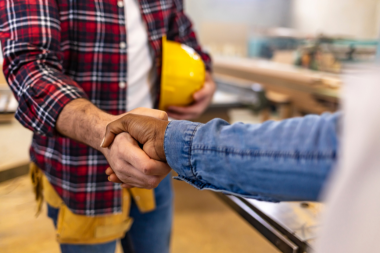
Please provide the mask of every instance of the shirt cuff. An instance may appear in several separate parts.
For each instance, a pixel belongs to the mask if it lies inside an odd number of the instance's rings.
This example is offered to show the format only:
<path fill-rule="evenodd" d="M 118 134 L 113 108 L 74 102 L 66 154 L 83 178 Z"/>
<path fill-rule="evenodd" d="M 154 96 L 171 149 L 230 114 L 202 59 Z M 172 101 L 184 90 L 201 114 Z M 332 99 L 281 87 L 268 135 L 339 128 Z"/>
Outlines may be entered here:
<path fill-rule="evenodd" d="M 30 105 L 31 101 L 23 100 L 19 100 L 19 105 L 15 117 L 25 126 L 36 134 L 44 136 L 53 137 L 58 134 L 56 130 L 56 125 L 59 115 L 65 106 L 70 102 L 77 99 L 81 98 L 88 99 L 86 94 L 81 88 L 74 85 L 68 85 L 57 88 L 56 86 L 50 86 L 47 93 L 40 95 L 43 96 L 42 102 L 38 103 L 34 101 L 34 105 L 38 104 L 39 111 L 29 109 L 31 108 L 35 109 Z M 26 119 L 32 116 L 35 120 L 31 122 Z M 43 105 L 44 105 L 50 109 L 44 111 Z M 44 115 L 44 117 L 39 117 L 40 113 Z"/>
<path fill-rule="evenodd" d="M 178 173 L 181 177 L 185 177 L 189 179 L 197 179 L 193 172 L 191 164 L 191 150 L 193 139 L 197 130 L 202 124 L 186 121 L 173 121 L 168 124 L 165 134 L 164 145 L 164 149 L 167 161 L 170 167 Z"/>

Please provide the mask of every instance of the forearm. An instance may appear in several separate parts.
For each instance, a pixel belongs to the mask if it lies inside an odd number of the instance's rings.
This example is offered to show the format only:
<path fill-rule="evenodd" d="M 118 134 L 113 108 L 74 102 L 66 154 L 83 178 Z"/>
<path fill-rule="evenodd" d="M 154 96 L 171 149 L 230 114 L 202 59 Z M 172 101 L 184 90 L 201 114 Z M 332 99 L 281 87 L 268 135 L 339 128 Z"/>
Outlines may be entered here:
<path fill-rule="evenodd" d="M 296 200 L 317 200 L 318 196 L 336 161 L 336 155 L 338 148 L 338 124 L 339 114 L 334 115 L 314 116 L 287 120 L 280 122 L 270 122 L 255 125 L 243 124 L 230 125 L 222 120 L 214 120 L 205 125 L 187 122 L 173 122 L 169 124 L 165 137 L 165 152 L 168 163 L 179 174 L 180 178 L 191 183 L 198 188 L 216 190 L 269 201 Z"/>
<path fill-rule="evenodd" d="M 109 114 L 99 109 L 89 101 L 85 99 L 76 99 L 67 104 L 63 109 L 58 118 L 56 126 L 56 130 L 62 135 L 90 146 L 100 151 L 100 145 L 104 136 L 105 131 L 107 124 L 117 119 L 117 117 Z"/>

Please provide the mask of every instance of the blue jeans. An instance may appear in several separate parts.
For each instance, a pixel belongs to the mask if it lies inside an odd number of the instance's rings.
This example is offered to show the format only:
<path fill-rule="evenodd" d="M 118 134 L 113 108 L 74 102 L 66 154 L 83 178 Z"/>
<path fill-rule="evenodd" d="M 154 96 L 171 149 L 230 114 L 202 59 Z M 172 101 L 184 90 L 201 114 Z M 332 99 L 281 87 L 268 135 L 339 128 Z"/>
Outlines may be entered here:
<path fill-rule="evenodd" d="M 154 211 L 147 213 L 140 213 L 134 201 L 131 204 L 130 216 L 135 220 L 130 230 L 125 237 L 121 239 L 121 243 L 124 253 L 168 253 L 169 251 L 172 221 L 173 209 L 173 197 L 171 180 L 171 176 L 169 174 L 155 190 L 156 208 Z M 112 241 L 107 243 L 90 245 L 82 245 L 62 244 L 60 245 L 62 253 L 115 253 L 116 241 Z M 48 205 L 48 215 L 53 221 L 55 226 L 56 226 L 59 210 Z"/>

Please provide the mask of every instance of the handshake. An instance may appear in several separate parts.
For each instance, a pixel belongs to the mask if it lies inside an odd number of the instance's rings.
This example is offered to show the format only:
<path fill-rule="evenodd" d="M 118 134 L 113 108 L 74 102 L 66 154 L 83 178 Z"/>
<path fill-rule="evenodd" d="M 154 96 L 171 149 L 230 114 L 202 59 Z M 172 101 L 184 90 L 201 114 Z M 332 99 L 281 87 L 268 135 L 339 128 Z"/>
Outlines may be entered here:
<path fill-rule="evenodd" d="M 117 120 L 112 122 L 107 125 L 105 136 L 101 145 L 102 150 L 108 160 L 111 167 L 105 171 L 108 176 L 108 180 L 117 183 L 121 183 L 123 188 L 130 188 L 135 187 L 140 188 L 151 189 L 156 188 L 161 181 L 170 173 L 171 169 L 167 163 L 164 148 L 164 141 L 166 128 L 169 123 L 167 114 L 162 111 L 143 108 L 138 108 L 123 116 Z"/>

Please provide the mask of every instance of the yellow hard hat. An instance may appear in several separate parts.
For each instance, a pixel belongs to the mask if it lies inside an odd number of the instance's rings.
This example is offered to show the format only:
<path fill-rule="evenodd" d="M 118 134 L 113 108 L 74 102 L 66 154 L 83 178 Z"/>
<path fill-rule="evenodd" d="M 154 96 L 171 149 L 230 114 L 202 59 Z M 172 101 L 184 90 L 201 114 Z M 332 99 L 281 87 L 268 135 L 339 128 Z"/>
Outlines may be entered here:
<path fill-rule="evenodd" d="M 167 40 L 165 35 L 162 39 L 163 48 L 162 61 L 161 93 L 159 107 L 160 110 L 166 110 L 168 106 L 174 105 L 175 106 L 185 106 L 193 102 L 193 94 L 197 91 L 201 89 L 204 83 L 206 74 L 204 62 L 196 51 L 192 48 L 177 42 L 167 41 Z"/>

